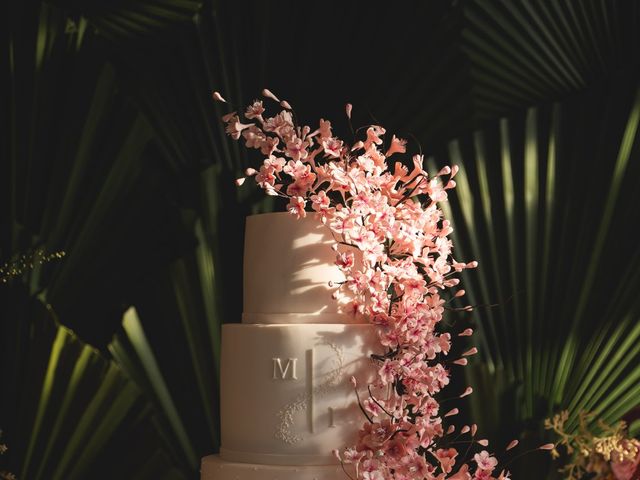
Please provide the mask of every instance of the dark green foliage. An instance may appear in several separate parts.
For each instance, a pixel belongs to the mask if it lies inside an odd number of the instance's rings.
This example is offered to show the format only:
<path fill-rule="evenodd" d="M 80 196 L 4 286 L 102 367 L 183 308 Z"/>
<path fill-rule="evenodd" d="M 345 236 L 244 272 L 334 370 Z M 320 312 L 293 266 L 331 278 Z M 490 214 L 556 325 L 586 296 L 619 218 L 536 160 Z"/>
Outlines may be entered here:
<path fill-rule="evenodd" d="M 242 237 L 245 215 L 275 207 L 249 184 L 238 190 L 232 180 L 261 159 L 226 139 L 218 118 L 228 110 L 210 99 L 211 90 L 220 90 L 233 104 L 244 105 L 266 86 L 292 103 L 304 123 L 329 117 L 339 133 L 349 139 L 342 108 L 347 101 L 354 103 L 354 124 L 382 123 L 391 132 L 420 141 L 434 166 L 453 162 L 463 167 L 450 206 L 459 258 L 480 260 L 480 269 L 464 276 L 472 303 L 497 305 L 474 312 L 480 353 L 466 373 L 475 390 L 468 413 L 498 450 L 516 435 L 535 446 L 543 440 L 542 419 L 560 408 L 583 409 L 593 410 L 612 423 L 639 402 L 638 302 L 640 250 L 633 234 L 638 218 L 638 65 L 635 53 L 640 15 L 637 1 L 583 2 L 398 1 L 386 7 L 334 1 L 326 9 L 307 9 L 293 1 L 90 0 L 12 1 L 7 11 L 2 63 L 7 92 L 2 97 L 0 185 L 0 263 L 34 247 L 68 252 L 63 260 L 44 265 L 1 287 L 0 427 L 10 450 L 5 457 L 19 478 L 195 478 L 200 456 L 216 451 L 219 441 L 217 410 L 220 324 L 240 321 Z M 554 470 L 538 454 L 521 459 L 518 478 L 545 478 Z"/>

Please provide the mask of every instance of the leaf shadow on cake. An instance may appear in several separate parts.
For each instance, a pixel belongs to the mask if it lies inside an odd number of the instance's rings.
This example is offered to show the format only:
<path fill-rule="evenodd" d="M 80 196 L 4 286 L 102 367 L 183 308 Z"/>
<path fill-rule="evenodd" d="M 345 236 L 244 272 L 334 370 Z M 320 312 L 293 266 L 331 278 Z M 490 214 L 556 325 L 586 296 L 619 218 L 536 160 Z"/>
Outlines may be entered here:
<path fill-rule="evenodd" d="M 286 212 L 247 217 L 244 257 L 244 305 L 245 323 L 355 323 L 346 315 L 338 315 L 343 307 L 352 300 L 346 287 L 341 288 L 339 301 L 331 297 L 345 279 L 335 263 L 335 252 L 331 247 L 339 241 L 328 228 L 310 214 L 305 218 L 298 220 Z M 248 318 L 256 314 L 263 315 L 281 314 L 298 316 L 286 318 Z"/>

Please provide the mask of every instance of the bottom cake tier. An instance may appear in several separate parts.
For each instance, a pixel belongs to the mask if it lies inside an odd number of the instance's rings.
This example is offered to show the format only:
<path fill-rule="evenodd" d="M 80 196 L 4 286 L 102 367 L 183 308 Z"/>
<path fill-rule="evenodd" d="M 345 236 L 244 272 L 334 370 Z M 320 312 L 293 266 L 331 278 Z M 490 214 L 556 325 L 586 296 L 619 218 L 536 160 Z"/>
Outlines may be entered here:
<path fill-rule="evenodd" d="M 201 467 L 201 480 L 342 480 L 348 478 L 339 464 L 331 465 L 286 466 L 282 465 L 266 465 L 230 462 L 223 460 L 217 455 L 203 457 Z"/>

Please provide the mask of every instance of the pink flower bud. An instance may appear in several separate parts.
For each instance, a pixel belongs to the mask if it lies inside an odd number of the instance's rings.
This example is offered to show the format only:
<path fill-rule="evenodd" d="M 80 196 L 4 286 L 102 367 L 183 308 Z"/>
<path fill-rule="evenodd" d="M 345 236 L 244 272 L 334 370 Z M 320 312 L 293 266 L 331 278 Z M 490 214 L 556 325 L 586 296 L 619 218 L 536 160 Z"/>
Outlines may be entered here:
<path fill-rule="evenodd" d="M 517 446 L 519 442 L 517 439 L 515 439 L 511 441 L 506 448 L 506 451 L 508 451 L 513 448 Z"/>
<path fill-rule="evenodd" d="M 452 178 L 457 174 L 459 170 L 459 166 L 457 165 L 453 165 L 452 167 L 451 174 L 451 178 Z"/>
<path fill-rule="evenodd" d="M 337 458 L 338 460 L 342 462 L 342 457 L 341 459 L 340 453 L 338 449 L 333 449 L 332 452 L 333 456 Z"/>
<path fill-rule="evenodd" d="M 406 153 L 406 140 L 397 137 L 393 135 L 390 147 L 385 153 L 385 157 L 388 157 L 395 153 Z M 421 157 L 418 154 L 417 157 Z M 414 156 L 414 160 L 415 158 L 417 156 Z"/>
<path fill-rule="evenodd" d="M 464 426 L 463 427 L 460 432 L 462 434 L 464 434 L 470 431 L 470 427 L 466 425 Z"/>
<path fill-rule="evenodd" d="M 471 435 L 474 436 L 476 435 L 477 429 L 477 424 L 472 424 L 471 427 Z"/>
<path fill-rule="evenodd" d="M 465 306 L 463 309 L 463 310 L 469 312 L 471 312 L 475 309 L 471 306 Z"/>
<path fill-rule="evenodd" d="M 551 443 L 549 443 L 542 445 L 537 449 L 541 450 L 552 450 L 555 448 L 555 444 Z"/>
<path fill-rule="evenodd" d="M 221 102 L 226 103 L 226 101 L 221 95 L 218 91 L 214 91 L 212 95 L 212 97 L 215 101 L 219 101 Z"/>
<path fill-rule="evenodd" d="M 237 112 L 235 111 L 233 111 L 221 117 L 223 122 L 227 123 L 231 121 L 233 118 L 237 116 Z"/>
<path fill-rule="evenodd" d="M 252 168 L 248 168 L 245 170 L 245 174 L 248 176 L 252 176 L 257 174 L 258 173 L 256 169 Z"/>
<path fill-rule="evenodd" d="M 471 387 L 467 387 L 463 393 L 463 394 L 460 395 L 459 398 L 462 398 L 471 394 L 472 392 L 473 394 L 473 388 Z"/>
<path fill-rule="evenodd" d="M 486 439 L 481 439 L 476 442 L 482 446 L 487 447 L 489 443 L 490 442 Z"/>
<path fill-rule="evenodd" d="M 357 386 L 357 381 L 355 377 L 356 376 L 351 376 L 350 381 L 353 387 L 356 388 Z"/>
<path fill-rule="evenodd" d="M 280 100 L 269 90 L 265 88 L 265 89 L 262 90 L 262 95 L 267 98 L 269 98 L 277 102 L 280 102 Z"/>
<path fill-rule="evenodd" d="M 447 435 L 453 433 L 455 431 L 455 427 L 454 425 L 450 425 L 447 430 Z"/>
<path fill-rule="evenodd" d="M 245 182 L 246 178 L 244 177 L 240 177 L 235 180 L 236 185 L 241 186 Z"/>
<path fill-rule="evenodd" d="M 453 416 L 458 414 L 459 412 L 458 408 L 453 408 L 453 409 L 446 413 L 444 416 L 445 417 Z"/>
<path fill-rule="evenodd" d="M 352 108 L 352 104 L 348 103 L 345 105 L 345 109 L 346 115 L 350 120 L 351 118 Z"/>
<path fill-rule="evenodd" d="M 469 350 L 463 353 L 462 355 L 464 356 L 468 356 L 473 355 L 478 353 L 478 351 L 476 347 L 474 347 Z"/>
<path fill-rule="evenodd" d="M 454 298 L 458 298 L 464 296 L 466 292 L 464 289 L 457 291 L 456 294 L 455 293 Z"/>
<path fill-rule="evenodd" d="M 454 180 L 449 180 L 444 188 L 446 190 L 455 188 L 457 184 Z"/>
<path fill-rule="evenodd" d="M 460 336 L 471 336 L 473 333 L 473 329 L 469 328 L 467 328 L 462 332 L 457 335 Z"/>
<path fill-rule="evenodd" d="M 451 171 L 451 169 L 449 166 L 445 166 L 438 172 L 436 176 L 448 175 Z"/>
<path fill-rule="evenodd" d="M 465 358 L 462 358 L 455 360 L 453 363 L 457 365 L 465 366 L 468 364 L 468 360 Z"/>
<path fill-rule="evenodd" d="M 358 141 L 351 147 L 351 151 L 355 151 L 355 150 L 363 148 L 364 144 L 362 141 Z"/>
<path fill-rule="evenodd" d="M 470 262 L 466 264 L 466 268 L 477 268 L 478 266 L 478 262 L 474 260 L 475 261 Z"/>
<path fill-rule="evenodd" d="M 285 100 L 282 100 L 280 103 L 281 106 L 286 109 L 291 110 L 292 108 L 290 104 Z"/>

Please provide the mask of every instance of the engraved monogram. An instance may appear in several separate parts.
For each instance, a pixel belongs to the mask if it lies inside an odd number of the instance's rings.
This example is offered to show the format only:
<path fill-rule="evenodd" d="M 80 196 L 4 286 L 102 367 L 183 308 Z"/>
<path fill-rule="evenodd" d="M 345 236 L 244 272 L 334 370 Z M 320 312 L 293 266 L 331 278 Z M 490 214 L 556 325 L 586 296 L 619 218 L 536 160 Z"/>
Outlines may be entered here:
<path fill-rule="evenodd" d="M 280 379 L 285 380 L 290 370 L 290 378 L 294 380 L 298 380 L 297 379 L 296 367 L 298 358 L 288 358 L 284 367 L 283 367 L 282 363 L 282 359 L 277 357 L 272 359 L 273 363 L 273 379 L 275 380 Z"/>
<path fill-rule="evenodd" d="M 306 412 L 307 431 L 312 434 L 316 433 L 316 415 L 317 409 L 316 400 L 327 395 L 340 384 L 344 377 L 344 358 L 342 350 L 333 343 L 321 344 L 327 346 L 335 353 L 332 359 L 333 367 L 329 372 L 323 375 L 322 380 L 316 381 L 314 369 L 315 361 L 315 347 L 305 351 L 305 387 L 295 399 L 281 408 L 277 414 L 279 421 L 274 433 L 275 437 L 287 444 L 292 445 L 301 441 L 305 438 L 299 426 L 296 430 L 294 415 L 302 412 Z M 281 358 L 273 357 L 273 380 L 288 378 L 297 380 L 296 370 L 297 364 L 297 358 L 288 358 L 286 365 Z M 328 428 L 335 428 L 341 423 L 335 414 L 334 408 L 328 406 Z"/>

